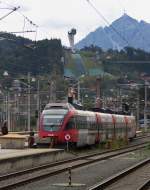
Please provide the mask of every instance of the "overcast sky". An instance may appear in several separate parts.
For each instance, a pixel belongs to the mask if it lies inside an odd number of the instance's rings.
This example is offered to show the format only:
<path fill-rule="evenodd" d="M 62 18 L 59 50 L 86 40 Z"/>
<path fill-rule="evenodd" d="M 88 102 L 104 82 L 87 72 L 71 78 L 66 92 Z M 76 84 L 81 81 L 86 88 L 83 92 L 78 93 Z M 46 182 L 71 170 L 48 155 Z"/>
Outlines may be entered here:
<path fill-rule="evenodd" d="M 67 33 L 71 28 L 77 28 L 77 33 L 75 38 L 75 42 L 77 42 L 84 37 L 90 32 L 95 30 L 98 26 L 105 26 L 107 25 L 104 21 L 89 4 L 86 0 L 4 0 L 0 2 L 0 18 L 11 11 L 3 8 L 9 8 L 12 6 L 20 6 L 20 9 L 18 11 L 11 14 L 7 17 L 1 20 L 0 21 L 0 31 L 22 31 L 24 27 L 24 18 L 20 15 L 23 14 L 26 16 L 34 23 L 38 25 L 37 40 L 42 39 L 49 38 L 57 38 L 62 40 L 62 45 L 69 45 Z M 144 20 L 150 23 L 150 10 L 149 12 L 150 4 L 150 0 L 91 0 L 90 1 L 103 15 L 110 23 L 121 16 L 125 12 L 129 15 L 138 20 Z M 27 22 L 25 22 L 25 30 L 34 30 L 36 29 Z M 35 33 L 20 34 L 25 37 L 35 39 Z"/>

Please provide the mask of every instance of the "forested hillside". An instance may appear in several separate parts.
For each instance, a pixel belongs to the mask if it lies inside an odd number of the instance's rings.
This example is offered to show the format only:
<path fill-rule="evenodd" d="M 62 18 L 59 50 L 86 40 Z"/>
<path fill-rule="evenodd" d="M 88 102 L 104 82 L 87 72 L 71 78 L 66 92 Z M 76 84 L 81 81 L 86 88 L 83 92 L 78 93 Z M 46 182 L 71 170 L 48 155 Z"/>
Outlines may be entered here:
<path fill-rule="evenodd" d="M 92 57 L 95 63 L 101 61 L 103 66 L 103 70 L 105 73 L 109 73 L 115 76 L 116 77 L 120 77 L 127 74 L 131 78 L 135 79 L 134 78 L 140 77 L 140 75 L 145 73 L 146 74 L 150 75 L 150 53 L 144 51 L 140 49 L 136 49 L 131 47 L 126 47 L 122 50 L 121 51 L 109 49 L 108 51 L 104 51 L 100 48 L 96 46 L 89 46 L 91 47 L 86 47 L 80 50 L 80 52 L 82 55 L 86 55 L 86 57 Z"/>
<path fill-rule="evenodd" d="M 149 67 L 150 63 L 150 53 L 144 52 L 143 50 L 137 49 L 130 47 L 126 47 L 120 51 L 110 49 L 105 51 L 99 47 L 95 46 L 86 47 L 82 49 L 74 54 L 71 53 L 71 51 L 62 47 L 61 41 L 58 39 L 45 40 L 37 41 L 36 43 L 28 39 L 10 34 L 0 32 L 0 71 L 1 77 L 5 70 L 12 75 L 25 75 L 29 72 L 33 75 L 50 75 L 55 73 L 62 76 L 65 75 L 64 70 L 71 75 L 71 73 L 75 77 L 85 74 L 90 76 L 94 76 L 108 74 L 112 77 L 119 78 L 126 74 L 132 79 L 139 77 L 142 72 L 146 73 L 150 75 L 150 71 Z M 79 68 L 79 63 L 83 67 L 81 74 L 78 70 Z M 64 58 L 62 61 L 62 56 Z M 76 67 L 75 63 L 78 65 Z M 63 67 L 65 63 L 65 68 Z"/>
<path fill-rule="evenodd" d="M 61 58 L 63 53 L 63 49 L 60 40 L 56 39 L 47 40 L 47 39 L 39 41 L 36 42 L 36 43 L 28 39 L 26 39 L 22 37 L 17 37 L 14 35 L 6 33 L 0 33 L 0 70 L 1 74 L 4 70 L 6 70 L 11 73 L 16 75 L 19 74 L 26 74 L 27 72 L 31 72 L 31 74 L 36 75 L 45 74 L 49 74 L 53 72 L 54 69 L 56 73 L 62 74 L 63 72 L 63 67 L 61 62 Z"/>

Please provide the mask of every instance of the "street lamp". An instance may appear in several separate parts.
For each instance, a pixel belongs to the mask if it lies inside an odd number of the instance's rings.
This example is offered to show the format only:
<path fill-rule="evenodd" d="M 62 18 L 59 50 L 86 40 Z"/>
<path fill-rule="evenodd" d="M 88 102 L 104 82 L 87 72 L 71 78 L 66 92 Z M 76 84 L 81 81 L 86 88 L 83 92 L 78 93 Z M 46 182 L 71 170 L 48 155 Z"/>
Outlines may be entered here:
<path fill-rule="evenodd" d="M 9 92 L 6 86 L 6 90 L 5 103 L 5 108 L 6 114 L 5 119 L 7 120 L 8 124 L 8 129 L 10 132 L 10 108 L 9 104 L 10 102 L 10 97 Z M 4 71 L 3 75 L 5 79 L 6 78 L 9 76 L 9 75 L 7 71 Z"/>
<path fill-rule="evenodd" d="M 30 86 L 30 73 L 28 73 L 28 110 L 27 114 L 28 112 L 27 116 L 28 120 L 27 121 L 28 131 L 32 130 L 31 129 L 31 117 L 30 119 L 31 115 L 31 110 L 30 106 L 31 102 L 30 104 L 31 99 L 30 95 L 31 91 Z"/>

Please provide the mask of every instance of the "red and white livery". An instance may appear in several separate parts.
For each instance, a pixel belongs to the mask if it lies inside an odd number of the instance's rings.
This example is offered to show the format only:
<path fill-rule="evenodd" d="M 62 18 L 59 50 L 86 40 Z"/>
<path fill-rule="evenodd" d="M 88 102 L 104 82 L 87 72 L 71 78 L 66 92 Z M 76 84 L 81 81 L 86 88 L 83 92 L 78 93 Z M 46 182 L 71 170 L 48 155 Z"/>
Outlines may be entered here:
<path fill-rule="evenodd" d="M 135 117 L 133 116 L 120 115 L 103 113 L 89 111 L 79 110 L 75 109 L 71 104 L 67 103 L 50 103 L 52 104 L 47 104 L 41 115 L 40 121 L 39 132 L 39 136 L 42 138 L 50 137 L 54 140 L 55 144 L 61 144 L 67 142 L 67 141 L 78 146 L 90 145 L 110 139 L 115 138 L 126 138 L 130 139 L 136 136 L 136 126 Z"/>

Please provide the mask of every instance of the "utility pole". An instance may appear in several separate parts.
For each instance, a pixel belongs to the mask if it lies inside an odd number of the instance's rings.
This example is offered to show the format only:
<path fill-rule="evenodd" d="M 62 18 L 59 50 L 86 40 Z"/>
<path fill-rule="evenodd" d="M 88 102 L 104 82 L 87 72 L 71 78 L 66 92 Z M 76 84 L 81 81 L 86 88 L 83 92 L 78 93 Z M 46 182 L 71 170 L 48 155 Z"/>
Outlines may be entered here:
<path fill-rule="evenodd" d="M 146 80 L 145 83 L 145 99 L 144 112 L 144 123 L 145 133 L 147 130 L 147 86 L 148 84 Z"/>
<path fill-rule="evenodd" d="M 37 83 L 37 110 L 38 114 L 37 123 L 37 132 L 38 130 L 40 118 L 40 82 L 38 78 Z"/>
<path fill-rule="evenodd" d="M 137 124 L 137 129 L 139 129 L 139 120 L 140 106 L 140 97 L 139 90 L 137 90 L 137 108 L 136 106 L 137 112 L 137 118 L 136 116 Z"/>
<path fill-rule="evenodd" d="M 50 102 L 56 102 L 56 81 L 55 80 L 51 80 L 50 85 Z"/>
<path fill-rule="evenodd" d="M 80 80 L 78 78 L 77 85 L 78 91 L 77 89 L 78 93 L 78 102 L 80 102 Z"/>
<path fill-rule="evenodd" d="M 96 79 L 96 106 L 97 108 L 101 108 L 102 104 L 101 106 L 101 99 L 100 101 L 101 93 L 100 89 L 101 87 L 101 79 L 102 78 L 98 77 Z"/>
<path fill-rule="evenodd" d="M 9 121 L 8 120 L 8 95 L 6 91 L 5 102 L 5 120 Z"/>
<path fill-rule="evenodd" d="M 31 129 L 30 122 L 31 124 L 30 119 L 30 114 L 31 116 L 30 111 L 31 111 L 30 108 L 30 89 L 31 91 L 30 86 L 30 73 L 28 73 L 28 105 L 27 110 L 28 108 L 27 115 L 27 123 L 28 131 L 32 130 Z"/>
<path fill-rule="evenodd" d="M 7 115 L 8 127 L 8 131 L 12 130 L 11 129 L 10 122 L 11 124 L 10 119 L 10 95 L 8 91 L 7 96 Z"/>

